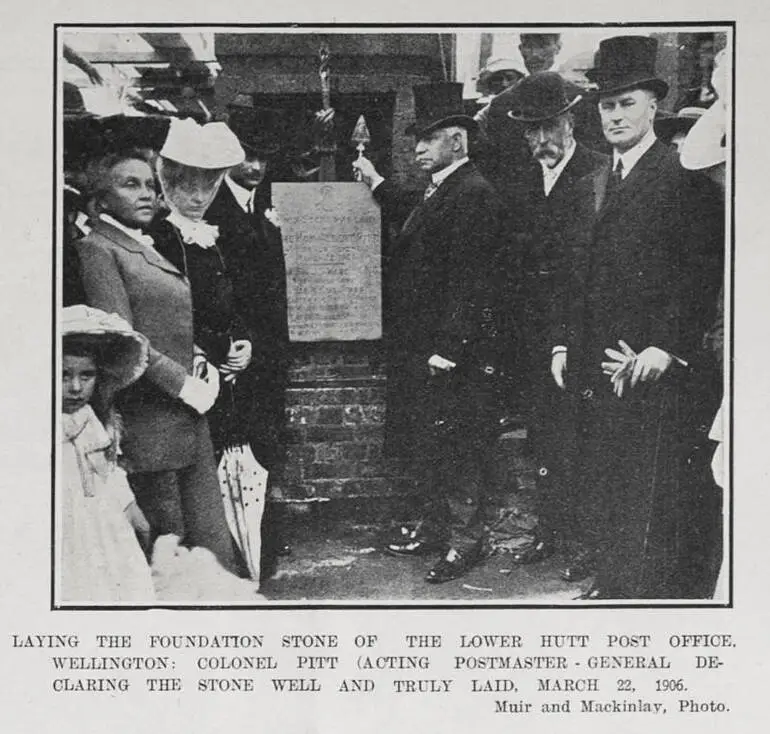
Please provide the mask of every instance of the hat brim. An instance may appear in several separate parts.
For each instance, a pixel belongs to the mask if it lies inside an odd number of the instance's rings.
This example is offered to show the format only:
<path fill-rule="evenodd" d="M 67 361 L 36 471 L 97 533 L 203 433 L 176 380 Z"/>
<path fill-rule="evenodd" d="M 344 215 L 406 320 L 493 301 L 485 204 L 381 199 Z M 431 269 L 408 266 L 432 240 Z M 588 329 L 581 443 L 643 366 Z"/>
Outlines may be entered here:
<path fill-rule="evenodd" d="M 680 160 L 683 167 L 688 170 L 703 170 L 725 162 L 727 157 L 726 122 L 726 113 L 723 108 L 712 105 L 695 123 L 685 139 L 681 151 Z"/>
<path fill-rule="evenodd" d="M 136 333 L 117 334 L 105 331 L 101 332 L 75 332 L 63 333 L 63 339 L 93 350 L 98 358 L 100 368 L 102 373 L 109 378 L 115 389 L 123 389 L 140 378 L 147 368 L 148 358 L 148 347 L 146 339 L 140 334 Z"/>
<path fill-rule="evenodd" d="M 573 100 L 559 110 L 542 115 L 515 115 L 513 110 L 507 111 L 507 116 L 512 120 L 522 123 L 539 123 L 548 121 L 566 113 L 583 100 L 584 95 L 578 94 Z"/>
<path fill-rule="evenodd" d="M 427 136 L 440 129 L 456 126 L 462 127 L 471 132 L 477 130 L 477 123 L 472 117 L 465 115 L 451 115 L 433 122 L 426 126 L 420 127 L 417 123 L 413 123 L 408 126 L 405 131 L 407 135 L 412 135 L 419 139 Z"/>
<path fill-rule="evenodd" d="M 669 85 L 664 81 L 656 77 L 651 77 L 636 79 L 613 79 L 604 80 L 600 78 L 594 78 L 587 74 L 589 81 L 595 82 L 599 87 L 590 94 L 600 99 L 603 97 L 612 96 L 627 91 L 639 89 L 651 90 L 659 101 L 667 96 L 669 89 Z"/>
<path fill-rule="evenodd" d="M 107 314 L 98 310 L 83 306 L 72 306 L 64 309 L 62 321 L 62 339 L 93 350 L 98 356 L 102 372 L 109 377 L 115 389 L 121 389 L 135 382 L 145 371 L 148 365 L 149 353 L 149 342 L 144 335 L 131 329 L 128 323 L 116 314 Z"/>
<path fill-rule="evenodd" d="M 682 117 L 673 116 L 671 117 L 661 118 L 654 121 L 654 129 L 659 138 L 666 140 L 670 140 L 678 133 L 687 133 L 696 123 L 698 118 Z"/>

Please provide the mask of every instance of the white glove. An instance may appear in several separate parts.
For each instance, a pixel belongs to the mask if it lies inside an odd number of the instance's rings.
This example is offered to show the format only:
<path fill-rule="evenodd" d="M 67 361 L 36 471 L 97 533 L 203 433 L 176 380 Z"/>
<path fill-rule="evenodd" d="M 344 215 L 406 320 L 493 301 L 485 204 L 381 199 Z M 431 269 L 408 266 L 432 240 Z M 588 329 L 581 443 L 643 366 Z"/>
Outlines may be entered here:
<path fill-rule="evenodd" d="M 381 183 L 384 179 L 376 170 L 372 162 L 365 157 L 361 157 L 353 161 L 352 164 L 354 171 L 359 173 L 363 182 L 373 190 Z"/>
<path fill-rule="evenodd" d="M 191 376 L 187 376 L 178 398 L 202 415 L 207 412 L 213 405 L 219 393 L 220 385 L 219 371 L 209 363 L 207 371 L 207 375 L 205 379 Z"/>

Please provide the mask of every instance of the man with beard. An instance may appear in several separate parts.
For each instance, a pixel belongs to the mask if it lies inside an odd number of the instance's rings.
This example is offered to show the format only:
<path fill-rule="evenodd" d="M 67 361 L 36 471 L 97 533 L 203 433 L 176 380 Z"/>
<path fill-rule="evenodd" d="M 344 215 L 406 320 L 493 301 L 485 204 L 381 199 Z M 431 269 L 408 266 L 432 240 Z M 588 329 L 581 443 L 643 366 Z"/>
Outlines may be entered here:
<path fill-rule="evenodd" d="M 513 212 L 512 224 L 515 244 L 505 252 L 513 293 L 519 283 L 519 294 L 512 299 L 514 313 L 511 319 L 525 338 L 517 360 L 516 373 L 527 399 L 529 445 L 537 466 L 539 531 L 533 544 L 513 555 L 516 563 L 531 563 L 543 560 L 553 553 L 559 540 L 563 540 L 570 562 L 562 574 L 569 580 L 576 580 L 587 572 L 581 565 L 581 549 L 570 544 L 577 533 L 572 528 L 580 523 L 581 503 L 568 467 L 574 448 L 574 428 L 567 402 L 550 377 L 551 345 L 548 335 L 551 313 L 565 305 L 555 302 L 568 268 L 573 221 L 572 214 L 577 182 L 606 163 L 607 157 L 590 150 L 575 140 L 573 110 L 582 98 L 555 72 L 540 72 L 525 78 L 512 91 L 508 117 L 521 128 L 532 159 L 520 169 L 519 198 L 508 203 Z"/>

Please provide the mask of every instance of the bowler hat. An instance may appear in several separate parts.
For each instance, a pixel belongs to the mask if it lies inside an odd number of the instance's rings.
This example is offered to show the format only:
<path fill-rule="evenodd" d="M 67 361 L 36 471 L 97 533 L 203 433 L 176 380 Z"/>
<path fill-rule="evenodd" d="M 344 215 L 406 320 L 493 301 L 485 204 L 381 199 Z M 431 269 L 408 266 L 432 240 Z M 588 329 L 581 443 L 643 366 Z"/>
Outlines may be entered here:
<path fill-rule="evenodd" d="M 567 112 L 581 101 L 583 95 L 569 93 L 567 85 L 559 74 L 552 72 L 540 72 L 525 78 L 514 87 L 511 96 L 508 117 L 518 122 L 531 123 L 537 123 L 544 122 Z"/>
<path fill-rule="evenodd" d="M 462 96 L 463 83 L 445 82 L 438 82 L 430 84 L 418 85 L 413 88 L 415 105 L 415 121 L 406 128 L 406 133 L 421 139 L 439 129 L 454 126 L 459 126 L 471 131 L 476 129 L 476 123 L 474 119 L 463 112 L 464 108 Z"/>
<path fill-rule="evenodd" d="M 648 89 L 654 92 L 658 99 L 663 99 L 668 92 L 668 84 L 657 76 L 655 69 L 658 43 L 654 38 L 643 36 L 621 36 L 602 40 L 595 61 L 595 68 L 588 71 L 585 76 L 597 85 L 598 96 L 606 96 L 633 89 Z"/>
<path fill-rule="evenodd" d="M 247 156 L 266 158 L 278 153 L 284 145 L 285 133 L 285 116 L 281 110 L 255 105 L 251 94 L 238 94 L 229 107 L 229 126 L 237 137 Z"/>

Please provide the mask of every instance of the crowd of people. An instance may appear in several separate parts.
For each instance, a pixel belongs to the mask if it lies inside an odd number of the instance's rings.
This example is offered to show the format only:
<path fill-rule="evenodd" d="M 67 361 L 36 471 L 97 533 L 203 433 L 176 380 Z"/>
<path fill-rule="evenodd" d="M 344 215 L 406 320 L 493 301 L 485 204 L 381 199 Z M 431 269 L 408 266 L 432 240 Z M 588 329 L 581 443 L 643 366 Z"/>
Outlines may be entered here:
<path fill-rule="evenodd" d="M 65 312 L 87 306 L 94 312 L 119 317 L 148 343 L 144 371 L 113 396 L 124 429 L 119 448 L 121 469 L 149 528 L 148 558 L 155 538 L 174 535 L 182 547 L 208 549 L 226 574 L 253 580 L 256 591 L 261 573 L 270 568 L 283 548 L 274 519 L 264 517 L 270 472 L 279 457 L 288 341 L 285 268 L 279 230 L 266 218 L 257 190 L 264 176 L 272 140 L 250 127 L 239 137 L 223 122 L 201 125 L 190 119 L 172 119 L 160 151 L 115 145 L 84 164 L 67 218 L 70 237 L 65 237 L 64 292 Z M 64 414 L 88 413 L 86 382 L 64 371 Z M 88 587 L 88 573 L 78 586 L 61 588 L 64 601 L 126 601 L 116 586 L 114 598 L 103 590 L 94 598 L 81 593 Z M 66 554 L 62 566 L 89 569 L 83 558 L 98 559 L 82 546 L 77 567 Z M 63 542 L 76 531 L 67 512 L 63 513 Z M 263 519 L 269 532 L 260 533 Z"/>
<path fill-rule="evenodd" d="M 383 248 L 387 366 L 386 451 L 407 461 L 420 513 L 396 529 L 385 550 L 398 557 L 438 554 L 425 581 L 439 584 L 460 577 L 482 561 L 489 550 L 486 496 L 490 457 L 506 409 L 523 410 L 537 473 L 538 530 L 534 541 L 513 554 L 516 564 L 537 563 L 560 551 L 565 581 L 593 580 L 580 599 L 693 599 L 713 596 L 722 559 L 722 477 L 712 458 L 720 433 L 722 386 L 727 57 L 719 54 L 706 106 L 674 115 L 659 112 L 669 85 L 655 74 L 657 42 L 648 36 L 623 36 L 602 41 L 585 88 L 552 68 L 558 34 L 522 35 L 524 68 L 498 79 L 505 63 L 486 75 L 490 93 L 474 117 L 466 113 L 460 84 L 437 83 L 415 87 L 415 161 L 431 182 L 419 197 L 384 178 L 364 156 L 352 163 L 359 178 L 370 187 L 390 231 Z M 224 573 L 254 583 L 286 547 L 266 499 L 271 472 L 280 462 L 288 345 L 286 278 L 280 231 L 265 214 L 264 172 L 277 143 L 255 117 L 244 125 L 172 120 L 159 151 L 125 147 L 104 152 L 83 166 L 65 212 L 63 394 L 65 456 L 62 514 L 62 600 L 109 602 L 153 598 L 147 562 L 156 537 L 177 537 L 181 547 L 209 549 Z"/>

